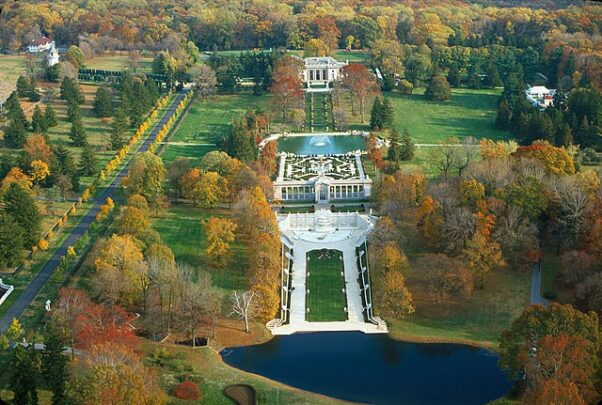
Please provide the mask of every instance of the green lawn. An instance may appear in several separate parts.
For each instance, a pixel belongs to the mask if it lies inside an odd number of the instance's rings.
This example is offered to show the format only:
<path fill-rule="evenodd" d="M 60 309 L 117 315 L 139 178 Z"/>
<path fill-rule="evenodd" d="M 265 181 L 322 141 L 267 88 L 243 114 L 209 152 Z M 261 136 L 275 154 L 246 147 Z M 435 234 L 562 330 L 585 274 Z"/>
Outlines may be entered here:
<path fill-rule="evenodd" d="M 267 96 L 256 96 L 245 94 L 236 94 L 234 95 L 219 95 L 207 100 L 195 99 L 188 113 L 182 120 L 176 132 L 171 138 L 162 153 L 163 160 L 167 163 L 173 161 L 177 157 L 188 157 L 200 160 L 207 152 L 218 149 L 217 144 L 227 135 L 232 121 L 240 118 L 249 108 L 265 110 L 269 109 Z"/>
<path fill-rule="evenodd" d="M 99 56 L 86 61 L 86 69 L 97 69 L 117 71 L 133 70 L 130 65 L 129 59 L 127 55 L 108 55 L 104 56 Z M 142 57 L 139 62 L 139 65 L 135 73 L 151 73 L 152 69 L 152 57 Z"/>
<path fill-rule="evenodd" d="M 342 321 L 347 320 L 347 315 L 344 309 L 346 306 L 346 296 L 343 290 L 345 286 L 343 272 L 343 256 L 341 251 L 324 249 L 322 250 L 311 251 L 307 253 L 307 282 L 306 286 L 307 294 L 307 301 L 306 306 L 308 310 L 306 317 L 307 321 L 313 322 L 328 321 Z"/>
<path fill-rule="evenodd" d="M 457 297 L 451 297 L 439 303 L 425 291 L 416 271 L 414 265 L 419 257 L 430 251 L 419 230 L 414 226 L 402 225 L 401 233 L 403 236 L 402 247 L 410 262 L 410 269 L 407 275 L 407 285 L 414 297 L 415 313 L 404 319 L 386 319 L 392 336 L 423 341 L 458 341 L 471 342 L 495 348 L 501 332 L 509 327 L 513 321 L 529 303 L 530 291 L 530 272 L 505 268 L 496 270 L 485 277 L 484 288 L 474 290 L 471 298 L 467 300 Z"/>
<path fill-rule="evenodd" d="M 461 138 L 471 136 L 476 138 L 509 139 L 510 133 L 495 128 L 496 106 L 500 91 L 492 90 L 452 89 L 452 96 L 450 100 L 445 102 L 439 102 L 429 101 L 424 98 L 423 89 L 419 89 L 412 95 L 402 95 L 398 93 L 388 93 L 384 95 L 392 101 L 395 113 L 395 125 L 401 133 L 407 127 L 415 142 L 431 144 L 451 136 Z"/>
<path fill-rule="evenodd" d="M 231 212 L 216 209 L 210 210 L 175 204 L 165 213 L 158 218 L 153 218 L 153 228 L 160 234 L 162 239 L 173 251 L 177 262 L 194 267 L 200 272 L 208 272 L 211 276 L 213 285 L 221 289 L 225 292 L 245 289 L 247 285 L 246 269 L 246 250 L 243 244 L 237 241 L 233 245 L 233 252 L 230 264 L 223 269 L 212 269 L 205 262 L 203 255 L 203 245 L 205 241 L 205 236 L 201 221 L 206 220 L 213 216 L 225 217 L 230 216 Z"/>
<path fill-rule="evenodd" d="M 25 64 L 26 60 L 25 55 L 0 55 L 0 72 L 2 73 L 0 76 L 0 80 L 4 80 L 4 77 L 11 84 L 16 86 L 16 82 L 19 76 L 25 73 L 26 69 L 26 65 Z"/>

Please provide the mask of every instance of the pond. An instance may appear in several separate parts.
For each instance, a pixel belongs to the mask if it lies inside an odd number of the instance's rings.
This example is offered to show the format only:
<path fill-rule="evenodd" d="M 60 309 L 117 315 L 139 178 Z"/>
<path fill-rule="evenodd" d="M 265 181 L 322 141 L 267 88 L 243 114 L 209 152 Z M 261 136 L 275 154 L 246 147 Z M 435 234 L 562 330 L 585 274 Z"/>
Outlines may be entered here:
<path fill-rule="evenodd" d="M 487 350 L 456 344 L 411 343 L 394 340 L 385 335 L 368 335 L 358 332 L 325 332 L 275 337 L 264 344 L 223 350 L 221 354 L 226 364 L 302 389 L 349 401 L 379 404 L 483 404 L 505 395 L 512 385 L 497 365 L 498 356 Z"/>
<path fill-rule="evenodd" d="M 361 135 L 338 135 L 316 134 L 309 134 L 306 136 L 281 137 L 278 141 L 278 152 L 284 151 L 300 155 L 331 154 L 343 154 L 353 151 L 365 149 L 365 138 Z"/>

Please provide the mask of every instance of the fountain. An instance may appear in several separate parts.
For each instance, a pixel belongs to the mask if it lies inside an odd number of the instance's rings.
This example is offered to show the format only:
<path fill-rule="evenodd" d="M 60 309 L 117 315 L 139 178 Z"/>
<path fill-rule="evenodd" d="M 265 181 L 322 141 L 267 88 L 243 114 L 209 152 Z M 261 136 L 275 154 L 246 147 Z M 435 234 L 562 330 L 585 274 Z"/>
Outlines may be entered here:
<path fill-rule="evenodd" d="M 318 147 L 324 147 L 330 145 L 331 142 L 328 136 L 322 135 L 315 135 L 317 136 L 312 136 L 310 140 L 310 145 Z"/>

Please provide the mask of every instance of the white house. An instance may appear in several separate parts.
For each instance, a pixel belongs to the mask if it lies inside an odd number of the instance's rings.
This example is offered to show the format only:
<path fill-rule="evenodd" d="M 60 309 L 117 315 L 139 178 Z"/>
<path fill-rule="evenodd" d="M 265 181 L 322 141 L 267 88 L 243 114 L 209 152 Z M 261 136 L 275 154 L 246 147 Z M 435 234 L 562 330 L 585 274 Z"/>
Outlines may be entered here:
<path fill-rule="evenodd" d="M 48 65 L 49 66 L 51 67 L 59 63 L 59 53 L 55 46 L 54 47 L 54 42 L 53 40 L 52 45 L 52 46 L 49 50 L 46 56 Z"/>
<path fill-rule="evenodd" d="M 348 64 L 345 62 L 340 62 L 331 57 L 309 57 L 304 59 L 304 63 L 303 80 L 307 87 L 307 89 L 311 89 L 312 87 L 329 89 L 333 83 L 338 79 L 340 69 Z"/>
<path fill-rule="evenodd" d="M 36 53 L 43 52 L 51 50 L 51 48 L 55 47 L 55 42 L 50 40 L 48 37 L 44 36 L 42 37 L 31 41 L 27 48 L 28 52 L 32 53 Z"/>
<path fill-rule="evenodd" d="M 554 95 L 556 91 L 555 89 L 549 89 L 544 86 L 533 86 L 528 88 L 525 92 L 528 100 L 532 105 L 541 109 L 544 109 L 554 104 L 553 103 Z"/>

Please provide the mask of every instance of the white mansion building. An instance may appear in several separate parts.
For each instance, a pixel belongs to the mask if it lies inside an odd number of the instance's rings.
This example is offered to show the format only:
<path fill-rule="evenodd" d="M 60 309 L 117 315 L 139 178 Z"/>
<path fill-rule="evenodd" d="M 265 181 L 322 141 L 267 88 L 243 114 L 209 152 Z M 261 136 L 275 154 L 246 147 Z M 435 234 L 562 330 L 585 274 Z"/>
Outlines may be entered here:
<path fill-rule="evenodd" d="M 304 59 L 305 66 L 302 74 L 304 83 L 306 84 L 308 90 L 316 88 L 330 89 L 331 85 L 338 79 L 340 69 L 348 64 L 345 62 L 340 62 L 331 57 L 309 57 Z"/>
<path fill-rule="evenodd" d="M 360 200 L 368 198 L 371 194 L 372 180 L 365 175 L 361 160 L 360 152 L 337 155 L 298 155 L 282 152 L 280 157 L 278 177 L 274 183 L 274 198 L 283 202 L 297 202 L 324 203 L 338 201 Z"/>

